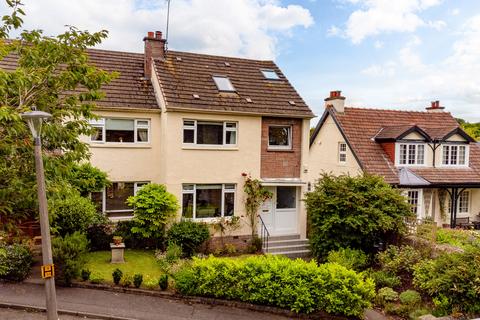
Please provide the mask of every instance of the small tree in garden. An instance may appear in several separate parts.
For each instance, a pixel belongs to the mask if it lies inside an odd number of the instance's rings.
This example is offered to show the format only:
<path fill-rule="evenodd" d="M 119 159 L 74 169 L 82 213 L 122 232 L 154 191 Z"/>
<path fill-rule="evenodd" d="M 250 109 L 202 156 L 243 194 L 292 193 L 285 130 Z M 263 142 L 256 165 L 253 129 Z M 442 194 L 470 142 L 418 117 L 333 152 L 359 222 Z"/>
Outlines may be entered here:
<path fill-rule="evenodd" d="M 324 174 L 317 182 L 313 191 L 307 194 L 305 199 L 310 227 L 310 233 L 309 237 L 313 254 L 318 258 L 324 258 L 330 251 L 345 247 L 360 249 L 371 253 L 379 242 L 387 243 L 406 230 L 404 219 L 412 215 L 411 208 L 399 191 L 393 188 L 380 177 L 366 174 L 356 177 L 344 176 L 335 176 L 328 174 Z"/>
<path fill-rule="evenodd" d="M 263 187 L 258 179 L 253 179 L 250 174 L 242 173 L 242 176 L 245 178 L 244 191 L 246 193 L 247 197 L 245 201 L 245 209 L 249 224 L 251 228 L 251 234 L 253 239 L 257 233 L 257 217 L 258 211 L 262 203 L 268 199 L 272 197 L 272 193 L 267 190 Z"/>
<path fill-rule="evenodd" d="M 88 163 L 80 164 L 74 164 L 71 169 L 71 175 L 68 180 L 72 187 L 79 191 L 82 196 L 89 196 L 91 192 L 95 192 L 102 191 L 103 189 L 111 184 L 106 173 Z"/>
<path fill-rule="evenodd" d="M 140 233 L 142 236 L 147 238 L 159 235 L 164 235 L 165 231 L 165 226 L 174 218 L 179 207 L 176 197 L 167 191 L 165 185 L 155 184 L 147 184 L 138 191 L 135 196 L 131 196 L 127 200 L 128 205 L 134 208 L 134 220 L 135 224 L 131 230 L 134 233 Z"/>

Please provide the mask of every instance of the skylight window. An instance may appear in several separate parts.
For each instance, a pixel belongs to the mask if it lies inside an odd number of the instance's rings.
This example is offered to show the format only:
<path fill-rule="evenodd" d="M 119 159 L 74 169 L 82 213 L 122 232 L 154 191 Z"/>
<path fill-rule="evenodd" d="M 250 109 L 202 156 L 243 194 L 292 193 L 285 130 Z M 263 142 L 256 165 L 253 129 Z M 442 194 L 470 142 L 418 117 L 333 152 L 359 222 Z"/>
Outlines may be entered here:
<path fill-rule="evenodd" d="M 213 76 L 213 79 L 219 91 L 232 92 L 236 91 L 232 84 L 228 77 L 224 76 Z"/>
<path fill-rule="evenodd" d="M 274 70 L 268 69 L 263 69 L 261 71 L 265 78 L 271 80 L 278 80 L 280 79 L 278 75 Z"/>

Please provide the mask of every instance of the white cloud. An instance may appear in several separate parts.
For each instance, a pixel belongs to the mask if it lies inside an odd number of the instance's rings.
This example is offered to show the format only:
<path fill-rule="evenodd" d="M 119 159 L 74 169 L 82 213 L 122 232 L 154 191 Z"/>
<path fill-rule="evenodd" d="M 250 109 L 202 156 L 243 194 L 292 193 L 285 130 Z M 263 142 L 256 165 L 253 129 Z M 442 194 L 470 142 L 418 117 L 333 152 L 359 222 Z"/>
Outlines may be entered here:
<path fill-rule="evenodd" d="M 375 64 L 368 67 L 362 70 L 361 69 L 361 73 L 369 76 L 376 77 L 393 77 L 396 73 L 396 63 L 392 61 L 390 61 L 383 64 Z"/>
<path fill-rule="evenodd" d="M 340 35 L 342 31 L 337 27 L 333 25 L 327 30 L 327 36 L 336 36 Z"/>
<path fill-rule="evenodd" d="M 414 32 L 418 27 L 426 26 L 434 28 L 438 30 L 445 26 L 445 22 L 441 21 L 425 21 L 419 15 L 419 13 L 431 7 L 439 4 L 441 0 L 403 0 L 399 1 L 383 0 L 353 0 L 352 3 L 362 7 L 351 13 L 346 23 L 344 35 L 356 44 L 362 42 L 365 38 L 387 32 Z"/>
<path fill-rule="evenodd" d="M 450 13 L 451 15 L 456 16 L 460 14 L 460 10 L 459 8 L 455 8 L 451 10 Z"/>
<path fill-rule="evenodd" d="M 374 42 L 374 46 L 376 49 L 380 49 L 383 48 L 384 45 L 385 44 L 381 41 L 378 40 Z"/>
<path fill-rule="evenodd" d="M 233 55 L 269 59 L 275 58 L 278 53 L 278 43 L 280 39 L 291 36 L 296 27 L 310 27 L 313 23 L 313 17 L 307 9 L 298 5 L 283 6 L 278 0 L 176 0 L 171 2 L 169 47 L 174 49 L 224 55 Z M 25 0 L 26 15 L 24 28 L 28 29 L 37 28 L 44 29 L 46 34 L 58 34 L 64 30 L 64 25 L 72 25 L 92 31 L 106 29 L 110 31 L 110 36 L 101 47 L 105 48 L 128 51 L 143 51 L 142 39 L 147 31 L 161 30 L 165 31 L 166 22 L 166 1 L 162 0 L 151 1 L 121 0 L 101 0 L 68 1 L 56 0 Z"/>

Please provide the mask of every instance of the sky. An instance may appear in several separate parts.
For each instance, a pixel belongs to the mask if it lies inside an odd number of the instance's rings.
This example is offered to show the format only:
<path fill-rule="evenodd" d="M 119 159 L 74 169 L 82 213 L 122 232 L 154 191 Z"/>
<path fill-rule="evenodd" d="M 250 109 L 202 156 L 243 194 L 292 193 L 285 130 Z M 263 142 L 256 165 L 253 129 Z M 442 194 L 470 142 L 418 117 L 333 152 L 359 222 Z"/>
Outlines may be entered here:
<path fill-rule="evenodd" d="M 430 105 L 430 101 L 437 100 L 455 116 L 471 121 L 480 121 L 480 0 L 216 0 L 171 0 L 168 48 L 176 50 L 259 59 L 274 60 L 317 116 L 321 116 L 324 108 L 324 100 L 331 90 L 342 90 L 347 106 L 392 109 L 421 110 Z M 26 15 L 24 29 L 42 29 L 46 35 L 55 35 L 65 30 L 65 24 L 92 31 L 109 30 L 109 37 L 100 48 L 124 51 L 143 52 L 142 38 L 147 32 L 166 29 L 166 0 L 24 0 Z M 6 13 L 6 7 L 2 0 L 0 14 Z"/>

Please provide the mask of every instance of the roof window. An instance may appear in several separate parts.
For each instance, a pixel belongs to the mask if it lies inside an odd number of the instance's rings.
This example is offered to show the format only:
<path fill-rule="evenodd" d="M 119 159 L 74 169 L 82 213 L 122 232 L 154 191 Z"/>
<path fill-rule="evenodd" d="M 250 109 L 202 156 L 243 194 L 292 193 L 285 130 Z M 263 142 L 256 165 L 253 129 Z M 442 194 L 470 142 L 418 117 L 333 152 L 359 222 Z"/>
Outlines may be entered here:
<path fill-rule="evenodd" d="M 225 76 L 213 76 L 213 79 L 219 91 L 232 92 L 236 91 L 235 90 L 229 78 Z"/>
<path fill-rule="evenodd" d="M 261 71 L 263 75 L 266 79 L 273 80 L 278 80 L 280 79 L 278 75 L 274 70 L 268 69 L 262 69 Z"/>

